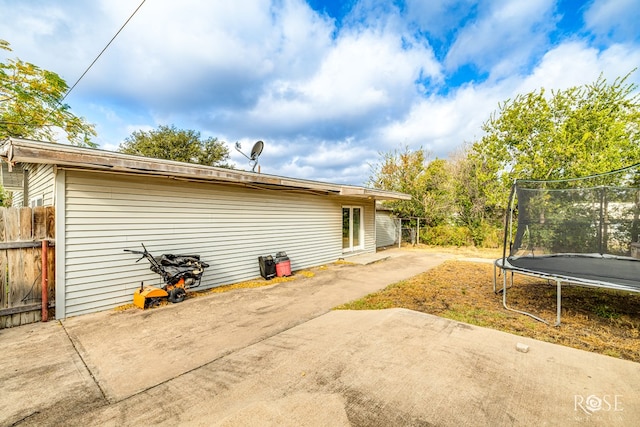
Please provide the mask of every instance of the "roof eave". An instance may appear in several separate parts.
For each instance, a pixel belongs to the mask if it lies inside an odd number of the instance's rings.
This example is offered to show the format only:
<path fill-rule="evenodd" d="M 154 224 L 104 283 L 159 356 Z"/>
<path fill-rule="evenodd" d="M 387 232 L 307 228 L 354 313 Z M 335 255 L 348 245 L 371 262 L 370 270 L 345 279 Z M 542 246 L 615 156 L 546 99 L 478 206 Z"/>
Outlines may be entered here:
<path fill-rule="evenodd" d="M 381 200 L 411 200 L 411 196 L 407 194 L 363 187 L 349 186 L 343 186 L 340 194 L 344 196 L 366 198 L 370 199 Z"/>
<path fill-rule="evenodd" d="M 52 164 L 62 167 L 72 167 L 108 171 L 173 177 L 187 179 L 275 187 L 283 189 L 304 190 L 344 196 L 382 200 L 410 200 L 410 195 L 373 189 L 285 177 L 231 169 L 136 156 L 115 152 L 16 138 L 6 139 L 0 148 L 0 158 L 10 164 L 21 163 Z"/>

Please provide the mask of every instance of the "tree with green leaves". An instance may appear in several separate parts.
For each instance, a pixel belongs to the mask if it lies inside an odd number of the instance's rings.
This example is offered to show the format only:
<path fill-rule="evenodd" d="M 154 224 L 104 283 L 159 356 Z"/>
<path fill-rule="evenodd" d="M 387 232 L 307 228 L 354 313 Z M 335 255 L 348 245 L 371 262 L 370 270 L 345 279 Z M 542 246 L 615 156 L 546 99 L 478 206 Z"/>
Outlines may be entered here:
<path fill-rule="evenodd" d="M 475 171 L 482 182 L 488 204 L 505 206 L 508 189 L 515 179 L 561 179 L 585 176 L 615 170 L 640 161 L 640 96 L 637 85 L 628 82 L 629 74 L 610 83 L 601 76 L 592 84 L 547 93 L 544 89 L 518 96 L 499 105 L 499 109 L 483 126 L 485 136 L 473 145 L 470 153 L 476 166 Z"/>
<path fill-rule="evenodd" d="M 224 143 L 215 138 L 202 139 L 199 131 L 178 129 L 173 126 L 161 126 L 157 129 L 148 131 L 135 131 L 120 144 L 118 151 L 123 153 L 155 158 L 200 164 L 209 166 L 232 167 L 226 163 L 229 158 L 229 151 Z"/>
<path fill-rule="evenodd" d="M 454 207 L 454 184 L 449 161 L 442 159 L 435 159 L 430 161 L 428 152 L 423 149 L 411 150 L 407 145 L 403 151 L 397 150 L 381 154 L 383 162 L 372 166 L 372 174 L 369 179 L 368 185 L 373 187 L 390 191 L 403 192 L 412 196 L 412 200 L 388 202 L 386 204 L 397 215 L 403 218 L 415 217 L 427 220 L 427 224 L 433 226 L 443 224 L 450 220 Z"/>
<path fill-rule="evenodd" d="M 16 59 L 9 59 L 5 62 L 0 62 L 0 140 L 10 137 L 22 137 L 55 142 L 55 137 L 58 129 L 62 129 L 66 134 L 70 143 L 74 145 L 97 147 L 90 139 L 96 135 L 95 128 L 84 119 L 73 114 L 70 109 L 69 105 L 63 103 L 68 87 L 65 81 L 56 73 L 42 69 L 33 64 Z M 0 50 L 11 51 L 10 44 L 4 40 L 0 40 Z"/>
<path fill-rule="evenodd" d="M 380 163 L 372 165 L 368 185 L 374 188 L 410 194 L 413 198 L 408 201 L 395 201 L 386 203 L 393 211 L 397 215 L 404 218 L 415 217 L 423 218 L 425 213 L 423 204 L 424 184 L 422 177 L 427 164 L 428 154 L 423 148 L 413 151 L 406 145 L 403 151 L 397 149 L 393 151 L 381 154 L 382 159 Z"/>
<path fill-rule="evenodd" d="M 448 160 L 436 158 L 428 163 L 421 178 L 423 192 L 422 197 L 422 203 L 427 221 L 428 226 L 433 226 L 449 224 L 453 224 L 457 209 L 455 197 L 455 184 L 452 165 Z"/>

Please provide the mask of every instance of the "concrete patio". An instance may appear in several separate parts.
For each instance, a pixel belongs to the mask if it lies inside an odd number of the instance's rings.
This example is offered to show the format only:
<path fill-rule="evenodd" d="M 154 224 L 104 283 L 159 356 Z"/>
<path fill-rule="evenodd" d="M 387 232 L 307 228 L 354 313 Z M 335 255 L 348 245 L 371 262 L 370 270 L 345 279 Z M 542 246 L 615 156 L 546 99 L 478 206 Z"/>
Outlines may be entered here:
<path fill-rule="evenodd" d="M 315 270 L 315 276 L 254 289 L 245 289 L 188 299 L 184 303 L 148 310 L 111 311 L 0 331 L 3 362 L 0 367 L 0 425 L 278 425 L 452 425 L 636 425 L 640 415 L 640 364 L 546 343 L 402 309 L 374 311 L 329 311 L 335 306 L 360 297 L 438 265 L 449 257 L 393 248 L 384 259 L 331 265 Z"/>

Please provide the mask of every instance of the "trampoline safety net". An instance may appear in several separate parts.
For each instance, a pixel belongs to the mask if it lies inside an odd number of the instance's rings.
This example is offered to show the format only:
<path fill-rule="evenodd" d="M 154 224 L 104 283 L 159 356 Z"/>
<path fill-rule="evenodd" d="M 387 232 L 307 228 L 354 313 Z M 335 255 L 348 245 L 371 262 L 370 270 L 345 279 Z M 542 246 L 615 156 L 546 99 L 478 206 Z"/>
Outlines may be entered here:
<path fill-rule="evenodd" d="M 512 237 L 509 253 L 509 257 L 529 257 L 574 254 L 626 257 L 640 257 L 637 252 L 640 228 L 640 167 L 632 167 L 619 172 L 577 180 L 557 181 L 516 181 L 511 203 L 512 207 L 512 216 L 517 215 L 517 226 L 509 231 Z"/>

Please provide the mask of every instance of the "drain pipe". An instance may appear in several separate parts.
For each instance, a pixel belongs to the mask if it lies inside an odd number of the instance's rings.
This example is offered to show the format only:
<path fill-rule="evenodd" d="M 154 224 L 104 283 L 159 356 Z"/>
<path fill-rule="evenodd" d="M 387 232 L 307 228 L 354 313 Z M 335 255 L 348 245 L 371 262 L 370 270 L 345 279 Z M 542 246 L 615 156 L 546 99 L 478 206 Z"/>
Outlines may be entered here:
<path fill-rule="evenodd" d="M 42 286 L 42 305 L 41 322 L 48 322 L 48 243 L 46 239 L 42 239 L 42 264 L 41 268 Z"/>

